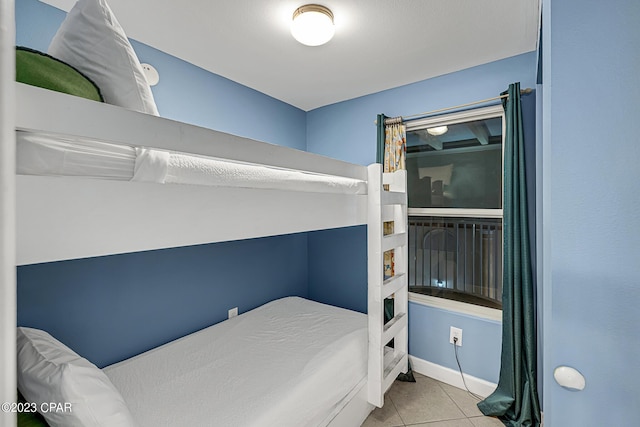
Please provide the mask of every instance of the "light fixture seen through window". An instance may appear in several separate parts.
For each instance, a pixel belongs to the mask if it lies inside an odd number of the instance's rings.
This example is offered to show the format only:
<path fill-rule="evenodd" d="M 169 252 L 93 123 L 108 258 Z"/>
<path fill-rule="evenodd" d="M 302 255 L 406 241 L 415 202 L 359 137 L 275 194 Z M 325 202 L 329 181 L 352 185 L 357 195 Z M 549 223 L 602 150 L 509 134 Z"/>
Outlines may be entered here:
<path fill-rule="evenodd" d="M 442 135 L 448 131 L 448 127 L 446 126 L 437 126 L 439 127 L 428 128 L 427 131 L 430 135 L 437 136 Z"/>
<path fill-rule="evenodd" d="M 303 44 L 310 46 L 318 46 L 327 43 L 333 36 L 335 31 L 332 12 L 327 8 L 323 6 L 315 4 L 310 4 L 297 8 L 293 14 L 293 20 L 291 26 L 291 33 L 296 40 Z"/>

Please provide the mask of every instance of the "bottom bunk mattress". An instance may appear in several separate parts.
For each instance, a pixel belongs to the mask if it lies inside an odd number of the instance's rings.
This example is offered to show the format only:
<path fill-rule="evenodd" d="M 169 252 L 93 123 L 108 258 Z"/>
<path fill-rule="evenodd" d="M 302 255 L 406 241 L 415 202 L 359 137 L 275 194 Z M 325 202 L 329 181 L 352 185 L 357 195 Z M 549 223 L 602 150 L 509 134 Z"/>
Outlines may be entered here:
<path fill-rule="evenodd" d="M 256 309 L 134 357 L 102 369 L 122 395 L 130 411 L 140 426 L 286 426 L 326 426 L 367 381 L 367 317 L 363 314 L 294 297 L 289 297 L 268 303 Z"/>

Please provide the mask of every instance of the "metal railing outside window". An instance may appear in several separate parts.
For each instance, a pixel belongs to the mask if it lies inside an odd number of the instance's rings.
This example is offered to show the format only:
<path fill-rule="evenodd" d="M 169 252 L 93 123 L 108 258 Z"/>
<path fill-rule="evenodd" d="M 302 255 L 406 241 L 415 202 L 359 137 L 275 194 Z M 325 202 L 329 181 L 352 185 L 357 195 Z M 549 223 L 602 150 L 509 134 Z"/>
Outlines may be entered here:
<path fill-rule="evenodd" d="M 409 281 L 410 291 L 428 295 L 432 295 L 495 308 L 501 308 L 502 292 L 502 220 L 498 218 L 415 217 L 414 217 L 409 217 Z"/>

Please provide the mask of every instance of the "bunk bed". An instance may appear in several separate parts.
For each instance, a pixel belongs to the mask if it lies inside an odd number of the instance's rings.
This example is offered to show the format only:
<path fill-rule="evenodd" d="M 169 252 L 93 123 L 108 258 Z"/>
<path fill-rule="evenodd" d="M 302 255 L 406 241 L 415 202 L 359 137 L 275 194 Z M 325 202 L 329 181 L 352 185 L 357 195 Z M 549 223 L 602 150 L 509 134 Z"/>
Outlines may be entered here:
<path fill-rule="evenodd" d="M 178 122 L 154 115 L 15 82 L 16 105 L 15 120 L 18 159 L 16 183 L 16 265 L 22 265 L 278 235 L 367 224 L 368 252 L 368 314 L 364 315 L 297 298 L 271 302 L 252 311 L 101 370 L 42 331 L 18 328 L 18 384 L 23 386 L 26 401 L 57 401 L 46 391 L 38 368 L 23 369 L 26 363 L 48 355 L 78 369 L 104 386 L 100 391 L 116 397 L 113 412 L 122 417 L 122 424 L 159 425 L 155 415 L 170 425 L 177 422 L 160 402 L 173 402 L 174 417 L 189 413 L 229 420 L 235 425 L 269 425 L 358 426 L 375 406 L 382 407 L 385 393 L 399 373 L 408 370 L 407 324 L 407 217 L 406 174 L 402 171 L 383 175 L 381 165 L 363 166 Z M 316 352 L 294 362 L 304 367 L 298 383 L 290 383 L 284 373 L 264 379 L 260 374 L 270 371 L 282 348 L 274 350 L 268 343 L 286 341 L 285 353 L 296 353 L 309 346 L 305 339 L 322 343 Z M 229 394 L 236 406 L 230 407 L 222 397 L 230 381 L 238 380 L 232 364 L 215 370 L 216 363 L 231 363 L 256 352 L 273 356 L 256 359 L 254 377 L 260 381 Z M 347 369 L 353 374 L 342 391 L 321 382 Z M 260 384 L 283 392 L 266 401 L 269 393 L 246 393 Z M 334 333 L 324 341 L 308 331 L 322 324 Z M 184 398 L 187 389 L 222 398 L 214 404 L 198 392 L 198 399 Z M 384 306 L 387 298 L 394 300 L 394 317 L 385 323 Z M 389 277 L 382 273 L 389 270 L 387 251 L 394 251 L 395 268 Z M 185 368 L 188 374 L 162 378 L 159 367 L 167 374 Z M 51 168 L 49 159 L 75 159 L 71 168 L 66 161 Z M 108 152 L 106 163 L 100 160 L 87 169 L 97 153 Z M 117 153 L 118 168 L 102 167 Z M 216 348 L 237 349 L 225 359 Z M 239 415 L 243 408 L 271 408 L 267 411 L 249 410 Z M 393 223 L 393 232 L 385 235 L 386 223 Z M 300 418 L 280 418 L 291 413 L 302 414 Z M 290 325 L 306 326 L 294 333 Z M 53 422 L 65 426 L 65 418 Z M 193 418 L 193 423 L 202 423 L 203 418 Z M 250 401 L 236 400 L 245 394 Z M 95 396 L 98 407 L 102 393 Z M 332 356 L 343 354 L 336 362 Z"/>
<path fill-rule="evenodd" d="M 156 149 L 235 163 L 327 178 L 326 188 L 316 182 L 311 188 L 290 182 L 283 188 L 271 183 L 267 185 L 224 181 L 210 185 L 126 181 L 89 176 L 17 174 L 17 253 L 18 265 L 155 249 L 366 224 L 368 228 L 368 262 L 369 288 L 368 319 L 364 324 L 366 331 L 366 381 L 357 380 L 348 390 L 349 402 L 327 414 L 316 425 L 358 425 L 374 406 L 382 406 L 384 393 L 398 374 L 407 368 L 407 307 L 406 276 L 401 267 L 406 256 L 406 179 L 404 171 L 384 175 L 379 164 L 364 167 L 288 148 L 260 142 L 43 89 L 16 83 L 17 103 L 16 132 L 56 141 L 85 140 L 130 147 L 152 147 Z M 392 277 L 384 278 L 384 252 L 395 249 L 396 272 Z M 392 296 L 394 300 L 396 317 L 384 324 L 384 299 Z M 155 349 L 140 361 L 128 361 L 125 371 L 138 368 L 160 350 Z M 104 372 L 122 380 L 131 374 L 118 374 L 118 367 L 108 367 Z M 384 236 L 384 222 L 394 221 L 395 233 Z M 261 222 L 253 221 L 256 204 L 260 207 Z M 335 181 L 357 184 L 336 190 Z M 393 348 L 386 345 L 393 339 Z M 26 143 L 19 137 L 18 144 Z"/>

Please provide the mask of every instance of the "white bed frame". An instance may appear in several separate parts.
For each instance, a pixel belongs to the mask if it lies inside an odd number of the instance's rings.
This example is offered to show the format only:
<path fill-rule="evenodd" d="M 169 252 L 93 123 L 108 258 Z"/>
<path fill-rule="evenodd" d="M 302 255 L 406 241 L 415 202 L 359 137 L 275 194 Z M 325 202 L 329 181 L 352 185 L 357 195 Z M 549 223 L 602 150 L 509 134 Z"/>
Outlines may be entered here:
<path fill-rule="evenodd" d="M 367 224 L 368 228 L 369 289 L 368 304 L 369 332 L 369 369 L 368 384 L 332 422 L 333 427 L 360 425 L 374 406 L 382 407 L 385 392 L 399 373 L 407 371 L 407 277 L 401 266 L 406 266 L 407 246 L 406 175 L 404 171 L 383 175 L 379 164 L 364 167 L 293 149 L 260 142 L 21 84 L 15 83 L 17 107 L 15 129 L 89 138 L 108 142 L 170 150 L 277 167 L 358 179 L 368 182 L 366 195 L 358 195 L 276 190 L 124 182 L 92 179 L 16 175 L 17 261 L 19 265 L 259 237 Z M 383 281 L 383 252 L 395 248 L 396 277 Z M 394 294 L 395 317 L 384 326 L 384 299 Z M 394 221 L 396 234 L 382 236 L 384 221 Z M 394 351 L 385 350 L 385 345 L 394 338 Z M 383 180 L 390 185 L 390 191 L 383 191 Z"/>
<path fill-rule="evenodd" d="M 13 402 L 16 398 L 16 320 L 15 218 L 15 134 L 14 129 L 15 115 L 15 82 L 15 20 L 13 0 L 0 0 L 0 349 L 0 402 Z M 10 412 L 0 411 L 0 426 L 13 426 L 16 422 L 16 414 Z"/>

